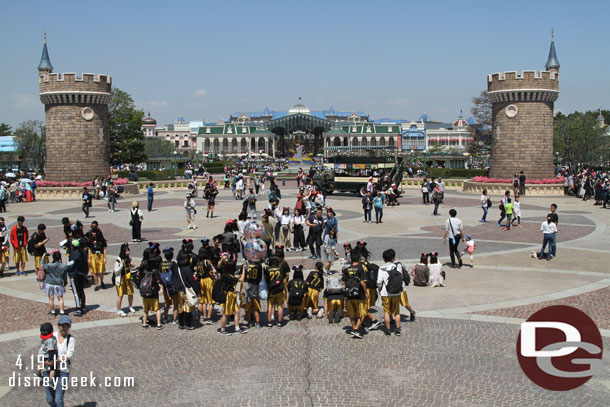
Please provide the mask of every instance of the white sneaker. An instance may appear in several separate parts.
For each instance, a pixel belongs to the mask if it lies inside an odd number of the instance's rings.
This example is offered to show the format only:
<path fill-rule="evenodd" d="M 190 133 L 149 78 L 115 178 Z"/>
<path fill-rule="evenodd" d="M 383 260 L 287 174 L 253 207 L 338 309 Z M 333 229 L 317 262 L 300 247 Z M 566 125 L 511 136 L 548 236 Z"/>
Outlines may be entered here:
<path fill-rule="evenodd" d="M 136 313 L 136 311 L 133 307 L 129 307 L 129 312 L 132 313 Z"/>
<path fill-rule="evenodd" d="M 122 310 L 118 310 L 117 309 L 116 314 L 119 316 L 124 317 L 128 315 Z"/>

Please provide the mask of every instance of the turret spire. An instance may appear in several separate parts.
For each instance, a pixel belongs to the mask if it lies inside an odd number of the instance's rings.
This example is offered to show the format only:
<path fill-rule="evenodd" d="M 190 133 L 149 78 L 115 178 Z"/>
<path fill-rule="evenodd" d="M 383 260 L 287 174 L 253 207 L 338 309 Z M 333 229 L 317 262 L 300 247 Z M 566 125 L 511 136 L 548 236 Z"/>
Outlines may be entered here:
<path fill-rule="evenodd" d="M 46 40 L 46 31 L 44 32 L 43 41 L 43 47 L 41 59 L 38 67 L 38 71 L 41 72 L 51 73 L 53 71 L 53 67 L 51 63 L 49 58 Z"/>
<path fill-rule="evenodd" d="M 548 58 L 545 67 L 548 70 L 554 72 L 558 72 L 560 67 L 560 65 L 557 58 L 556 53 L 554 42 L 554 30 L 552 27 L 552 37 Z"/>

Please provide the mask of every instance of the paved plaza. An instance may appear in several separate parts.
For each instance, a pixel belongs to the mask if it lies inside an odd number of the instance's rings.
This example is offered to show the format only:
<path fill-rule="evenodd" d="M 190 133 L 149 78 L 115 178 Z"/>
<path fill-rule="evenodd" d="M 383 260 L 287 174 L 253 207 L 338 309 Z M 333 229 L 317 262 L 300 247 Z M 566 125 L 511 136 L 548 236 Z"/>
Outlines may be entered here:
<path fill-rule="evenodd" d="M 346 334 L 348 319 L 331 326 L 324 318 L 291 322 L 284 328 L 251 329 L 248 334 L 225 337 L 217 334 L 218 322 L 189 332 L 169 323 L 163 331 L 139 329 L 142 299 L 135 294 L 136 314 L 121 318 L 115 315 L 115 288 L 97 291 L 86 289 L 88 312 L 81 318 L 73 317 L 72 333 L 77 341 L 71 376 L 98 376 L 98 388 L 70 388 L 66 394 L 67 406 L 138 406 L 142 405 L 195 406 L 275 405 L 280 406 L 372 405 L 431 406 L 607 406 L 610 399 L 610 354 L 605 350 L 603 372 L 572 392 L 551 392 L 538 387 L 523 374 L 515 353 L 519 324 L 538 309 L 555 304 L 573 305 L 587 313 L 599 326 L 606 349 L 610 346 L 610 281 L 608 239 L 610 212 L 578 199 L 559 197 L 522 197 L 522 227 L 507 231 L 497 227 L 497 196 L 486 224 L 480 223 L 479 197 L 448 189 L 438 217 L 431 215 L 433 207 L 422 205 L 419 190 L 407 189 L 400 206 L 384 208 L 383 224 L 363 223 L 360 199 L 348 194 L 332 194 L 326 201 L 338 214 L 340 244 L 366 240 L 376 262 L 381 263 L 381 251 L 393 247 L 404 264 L 414 265 L 422 252 L 438 251 L 444 264 L 450 260 L 448 246 L 442 244 L 442 227 L 452 207 L 477 243 L 475 266 L 452 269 L 446 266 L 447 284 L 446 288 L 408 287 L 409 300 L 417 312 L 416 322 L 408 322 L 404 310 L 402 337 L 386 337 L 382 331 L 370 331 L 361 341 Z M 27 360 L 39 351 L 39 325 L 47 320 L 47 298 L 38 287 L 30 258 L 28 277 L 15 276 L 13 266 L 0 281 L 0 343 L 0 406 L 44 405 L 44 389 L 10 386 L 8 380 L 13 374 L 32 375 L 14 366 L 18 355 Z M 135 198 L 146 207 L 146 195 L 122 198 L 115 213 L 107 213 L 105 200 L 95 201 L 91 218 L 85 220 L 78 201 L 44 201 L 10 205 L 4 217 L 11 228 L 19 214 L 24 216 L 31 233 L 39 222 L 47 224 L 48 248 L 55 248 L 63 237 L 61 218 L 79 219 L 87 226 L 96 219 L 109 242 L 106 284 L 121 242 L 131 241 L 128 209 Z M 133 257 L 138 261 L 148 240 L 178 249 L 183 238 L 192 238 L 199 249 L 199 239 L 220 233 L 226 221 L 237 216 L 242 204 L 221 188 L 214 219 L 205 219 L 204 201 L 198 198 L 197 231 L 186 230 L 184 191 L 157 191 L 152 212 L 144 211 L 143 242 L 131 244 Z M 559 225 L 557 257 L 550 262 L 531 258 L 530 253 L 539 249 L 543 238 L 539 228 L 552 202 L 558 203 Z M 106 377 L 134 377 L 135 387 L 100 387 L 99 378 Z M 307 273 L 314 266 L 308 251 L 286 254 L 289 265 L 303 264 Z M 282 206 L 293 207 L 297 196 L 293 181 L 282 187 Z M 74 305 L 72 293 L 65 294 L 68 312 Z M 380 299 L 376 316 L 383 317 Z M 260 214 L 264 202 L 256 204 Z"/>

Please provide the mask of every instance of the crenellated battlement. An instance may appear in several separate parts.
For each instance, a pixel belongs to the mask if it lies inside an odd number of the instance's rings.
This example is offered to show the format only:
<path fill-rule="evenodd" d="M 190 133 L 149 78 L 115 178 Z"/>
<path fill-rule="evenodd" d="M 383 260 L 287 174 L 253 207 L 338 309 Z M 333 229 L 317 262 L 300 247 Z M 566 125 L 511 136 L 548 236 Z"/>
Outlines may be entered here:
<path fill-rule="evenodd" d="M 494 92 L 508 90 L 547 90 L 558 91 L 558 72 L 545 71 L 525 70 L 520 74 L 516 71 L 510 71 L 488 74 L 488 92 Z"/>
<path fill-rule="evenodd" d="M 40 93 L 75 92 L 111 93 L 112 80 L 110 76 L 106 75 L 87 73 L 79 75 L 75 73 L 41 73 L 39 77 Z"/>

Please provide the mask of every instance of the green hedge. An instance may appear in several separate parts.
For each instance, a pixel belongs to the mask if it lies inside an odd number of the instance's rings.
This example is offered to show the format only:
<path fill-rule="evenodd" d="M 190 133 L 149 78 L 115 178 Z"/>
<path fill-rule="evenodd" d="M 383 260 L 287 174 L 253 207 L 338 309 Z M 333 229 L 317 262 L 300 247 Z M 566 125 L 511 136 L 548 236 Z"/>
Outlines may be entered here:
<path fill-rule="evenodd" d="M 427 171 L 427 178 L 433 177 L 452 178 L 471 178 L 477 176 L 488 176 L 488 169 L 458 169 L 436 168 L 429 168 Z"/>
<path fill-rule="evenodd" d="M 179 177 L 184 177 L 184 169 L 178 169 L 174 171 L 173 169 L 167 169 L 163 170 L 141 170 L 137 172 L 139 179 L 145 178 L 152 181 L 163 180 L 167 180 L 174 179 L 174 174 Z M 211 173 L 222 173 L 224 169 L 225 162 L 215 162 L 205 166 L 206 170 Z M 128 178 L 129 174 L 129 171 L 124 170 L 115 171 L 115 175 L 116 175 L 120 178 Z"/>

